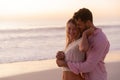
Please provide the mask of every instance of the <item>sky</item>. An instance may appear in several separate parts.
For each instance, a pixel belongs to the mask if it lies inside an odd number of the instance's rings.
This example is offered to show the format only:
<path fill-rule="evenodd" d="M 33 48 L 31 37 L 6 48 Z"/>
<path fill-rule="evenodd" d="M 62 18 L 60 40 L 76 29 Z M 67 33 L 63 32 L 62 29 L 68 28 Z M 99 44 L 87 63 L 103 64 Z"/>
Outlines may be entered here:
<path fill-rule="evenodd" d="M 29 28 L 34 26 L 38 27 L 43 26 L 62 26 L 66 25 L 67 20 L 71 18 L 75 12 L 81 8 L 85 7 L 86 8 L 90 9 L 92 11 L 94 20 L 94 24 L 99 25 L 106 25 L 119 24 L 120 22 L 120 4 L 119 6 L 120 0 L 0 0 L 0 29 L 4 29 L 21 28 Z"/>

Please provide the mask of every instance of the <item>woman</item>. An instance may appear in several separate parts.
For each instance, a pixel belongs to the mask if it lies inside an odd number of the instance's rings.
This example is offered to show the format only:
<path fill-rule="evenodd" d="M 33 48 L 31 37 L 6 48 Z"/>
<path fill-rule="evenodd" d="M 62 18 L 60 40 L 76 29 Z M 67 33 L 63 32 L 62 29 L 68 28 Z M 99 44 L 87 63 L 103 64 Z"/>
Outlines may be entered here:
<path fill-rule="evenodd" d="M 65 60 L 66 62 L 69 61 L 76 62 L 85 61 L 85 53 L 87 50 L 89 46 L 87 39 L 87 37 L 85 36 L 81 37 L 80 29 L 78 28 L 74 20 L 72 19 L 71 19 L 67 22 L 66 31 L 66 46 L 65 51 L 58 51 L 56 58 L 57 58 L 56 63 L 61 62 L 61 64 L 61 65 L 59 65 L 57 66 L 62 67 L 60 66 L 65 63 L 62 63 L 62 60 Z M 82 73 L 78 75 L 73 73 L 73 72 L 70 71 L 68 67 L 63 67 L 63 80 L 84 80 L 84 78 L 82 74 Z M 64 55 L 65 53 L 65 57 Z"/>

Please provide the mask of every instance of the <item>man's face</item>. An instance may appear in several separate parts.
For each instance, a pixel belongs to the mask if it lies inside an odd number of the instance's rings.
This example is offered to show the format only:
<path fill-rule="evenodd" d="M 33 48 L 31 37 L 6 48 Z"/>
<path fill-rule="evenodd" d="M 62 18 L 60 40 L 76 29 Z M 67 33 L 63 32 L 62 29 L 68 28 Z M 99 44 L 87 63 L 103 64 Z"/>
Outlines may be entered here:
<path fill-rule="evenodd" d="M 87 29 L 88 29 L 88 27 L 86 23 L 82 21 L 80 20 L 82 19 L 77 19 L 79 20 L 76 20 L 77 25 L 80 29 L 82 33 Z"/>

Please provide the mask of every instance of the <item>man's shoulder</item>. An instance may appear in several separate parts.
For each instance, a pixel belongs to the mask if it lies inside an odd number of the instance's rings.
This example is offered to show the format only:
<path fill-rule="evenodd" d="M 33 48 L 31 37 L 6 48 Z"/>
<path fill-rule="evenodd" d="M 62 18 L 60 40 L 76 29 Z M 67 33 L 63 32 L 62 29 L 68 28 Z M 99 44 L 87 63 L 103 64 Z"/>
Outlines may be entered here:
<path fill-rule="evenodd" d="M 98 42 L 107 41 L 108 41 L 108 40 L 105 33 L 103 32 L 101 28 L 97 28 L 94 34 L 94 40 L 96 41 L 97 39 Z"/>
<path fill-rule="evenodd" d="M 106 35 L 102 30 L 101 28 L 97 28 L 95 31 L 94 35 L 96 36 L 94 37 L 102 38 L 106 37 Z"/>
<path fill-rule="evenodd" d="M 96 28 L 96 29 L 92 35 L 88 38 L 90 44 L 93 45 L 91 44 L 95 45 L 93 44 L 104 43 L 108 43 L 109 42 L 105 34 L 102 30 L 101 28 Z"/>
<path fill-rule="evenodd" d="M 104 46 L 106 46 L 109 42 L 105 34 L 104 35 L 104 31 L 103 33 L 101 29 L 98 29 L 94 35 L 93 36 L 92 38 L 91 36 L 90 43 L 90 44 L 92 47 L 101 48 Z"/>

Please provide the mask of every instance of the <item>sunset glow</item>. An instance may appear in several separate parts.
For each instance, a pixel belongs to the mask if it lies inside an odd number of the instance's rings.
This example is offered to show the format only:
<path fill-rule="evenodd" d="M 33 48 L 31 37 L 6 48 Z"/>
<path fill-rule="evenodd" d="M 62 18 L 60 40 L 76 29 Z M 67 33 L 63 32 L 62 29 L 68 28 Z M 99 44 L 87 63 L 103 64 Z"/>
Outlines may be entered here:
<path fill-rule="evenodd" d="M 118 0 L 0 0 L 0 23 L 7 22 L 5 21 L 9 22 L 13 21 L 22 23 L 21 22 L 25 23 L 25 22 L 29 23 L 33 22 L 36 23 L 40 23 L 42 25 L 65 25 L 66 21 L 70 18 L 71 18 L 75 11 L 76 11 L 81 8 L 85 7 L 90 9 L 93 12 L 94 16 L 94 21 L 97 23 L 101 22 L 102 24 L 102 20 L 104 23 L 105 21 L 109 23 L 109 21 L 112 22 L 119 23 L 120 19 L 120 9 L 119 11 L 120 6 L 119 5 L 120 1 Z"/>

